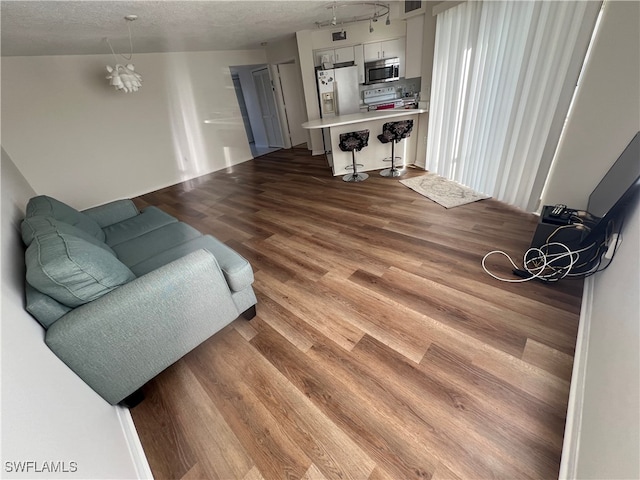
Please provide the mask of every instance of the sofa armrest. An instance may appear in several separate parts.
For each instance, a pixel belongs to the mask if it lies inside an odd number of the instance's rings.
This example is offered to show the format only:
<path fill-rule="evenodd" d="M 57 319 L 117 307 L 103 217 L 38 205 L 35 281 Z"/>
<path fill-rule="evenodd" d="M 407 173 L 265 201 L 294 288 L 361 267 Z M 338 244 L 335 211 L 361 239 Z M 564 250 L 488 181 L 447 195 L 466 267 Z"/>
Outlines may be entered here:
<path fill-rule="evenodd" d="M 123 200 L 118 200 L 84 210 L 82 212 L 94 220 L 102 228 L 136 216 L 140 213 L 132 200 L 128 199 L 121 199 Z"/>
<path fill-rule="evenodd" d="M 214 256 L 204 250 L 198 250 L 128 283 L 94 301 L 76 308 L 58 320 L 48 329 L 45 340 L 54 353 L 110 404 L 116 404 L 240 315 Z"/>

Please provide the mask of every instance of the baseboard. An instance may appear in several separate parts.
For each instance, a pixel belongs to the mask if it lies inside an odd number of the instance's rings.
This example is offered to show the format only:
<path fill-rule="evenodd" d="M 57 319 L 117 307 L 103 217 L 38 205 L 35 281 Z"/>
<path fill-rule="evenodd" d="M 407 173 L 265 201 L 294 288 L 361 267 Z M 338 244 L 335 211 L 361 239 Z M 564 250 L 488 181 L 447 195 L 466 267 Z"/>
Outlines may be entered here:
<path fill-rule="evenodd" d="M 115 406 L 116 410 L 133 464 L 137 475 L 137 479 L 153 480 L 153 476 L 136 429 L 129 409 L 119 406 Z"/>
<path fill-rule="evenodd" d="M 592 309 L 594 282 L 594 277 L 588 277 L 584 284 L 580 318 L 575 351 L 564 436 L 562 454 L 559 475 L 559 480 L 571 480 L 577 478 L 577 465 L 579 453 L 583 406 L 584 402 L 585 381 Z"/>

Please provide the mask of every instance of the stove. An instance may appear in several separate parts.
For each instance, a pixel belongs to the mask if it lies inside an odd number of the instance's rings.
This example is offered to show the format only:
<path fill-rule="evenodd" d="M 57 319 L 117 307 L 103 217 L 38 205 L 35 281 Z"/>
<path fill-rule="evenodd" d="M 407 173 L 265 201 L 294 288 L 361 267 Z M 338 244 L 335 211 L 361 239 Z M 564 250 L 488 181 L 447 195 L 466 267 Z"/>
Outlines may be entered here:
<path fill-rule="evenodd" d="M 364 103 L 368 106 L 368 110 L 379 110 L 388 109 L 403 108 L 404 102 L 399 98 L 395 87 L 382 87 L 363 91 L 363 97 Z"/>

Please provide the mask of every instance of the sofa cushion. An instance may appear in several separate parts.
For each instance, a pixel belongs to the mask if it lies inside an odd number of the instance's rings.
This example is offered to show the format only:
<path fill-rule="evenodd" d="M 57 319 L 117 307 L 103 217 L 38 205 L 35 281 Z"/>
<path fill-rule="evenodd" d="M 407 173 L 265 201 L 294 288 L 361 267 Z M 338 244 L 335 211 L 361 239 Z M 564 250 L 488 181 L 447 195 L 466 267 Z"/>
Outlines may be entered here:
<path fill-rule="evenodd" d="M 176 246 L 137 264 L 130 266 L 135 275 L 141 276 L 164 265 L 199 249 L 204 249 L 213 254 L 217 261 L 231 290 L 237 292 L 241 291 L 252 284 L 254 280 L 253 271 L 249 262 L 236 252 L 225 244 L 211 236 L 205 235 L 186 242 Z"/>
<path fill-rule="evenodd" d="M 144 209 L 140 214 L 127 219 L 104 228 L 104 232 L 106 236 L 106 243 L 112 247 L 120 244 L 172 223 L 177 223 L 177 219 L 161 210 L 155 207 L 151 206 Z"/>
<path fill-rule="evenodd" d="M 116 255 L 109 246 L 92 235 L 78 228 L 56 219 L 52 217 L 44 216 L 40 216 L 26 217 L 21 224 L 22 239 L 25 245 L 29 246 L 35 236 L 49 232 L 55 232 L 71 235 L 82 239 L 99 247 L 104 249 L 113 255 Z"/>
<path fill-rule="evenodd" d="M 72 308 L 62 304 L 52 298 L 37 290 L 27 283 L 25 284 L 26 304 L 26 310 L 47 330 L 54 322 L 67 313 L 72 310 Z"/>
<path fill-rule="evenodd" d="M 30 199 L 26 208 L 26 217 L 41 216 L 49 216 L 75 227 L 93 236 L 104 243 L 105 239 L 105 234 L 98 224 L 88 216 L 77 210 L 49 196 L 41 195 Z"/>
<path fill-rule="evenodd" d="M 52 231 L 35 237 L 25 253 L 25 258 L 27 270 L 26 277 L 29 284 L 46 295 L 69 307 L 76 307 L 96 299 L 116 288 L 134 279 L 135 275 L 113 255 L 106 250 L 73 235 Z"/>
<path fill-rule="evenodd" d="M 125 265 L 130 266 L 139 263 L 175 246 L 201 236 L 200 232 L 187 224 L 180 222 L 175 222 L 153 230 L 127 241 L 113 246 L 113 249 L 118 257 Z"/>

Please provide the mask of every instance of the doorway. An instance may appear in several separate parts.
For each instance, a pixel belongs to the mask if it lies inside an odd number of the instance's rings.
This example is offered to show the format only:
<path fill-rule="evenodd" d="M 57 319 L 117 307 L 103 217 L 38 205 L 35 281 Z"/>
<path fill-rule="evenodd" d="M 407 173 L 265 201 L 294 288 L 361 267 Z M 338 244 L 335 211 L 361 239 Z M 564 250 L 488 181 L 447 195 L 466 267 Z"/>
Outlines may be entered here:
<path fill-rule="evenodd" d="M 274 90 L 270 74 L 268 69 L 265 65 L 265 68 L 253 71 L 252 74 L 256 88 L 262 117 L 262 121 L 266 130 L 268 147 L 284 147 L 282 131 L 276 105 Z"/>
<path fill-rule="evenodd" d="M 253 77 L 253 72 L 266 69 L 268 65 L 245 65 L 241 66 L 231 66 L 230 70 L 236 97 L 243 121 L 248 143 L 254 158 L 277 150 L 283 147 L 271 145 L 267 134 L 267 128 L 264 123 L 257 87 Z"/>

